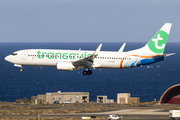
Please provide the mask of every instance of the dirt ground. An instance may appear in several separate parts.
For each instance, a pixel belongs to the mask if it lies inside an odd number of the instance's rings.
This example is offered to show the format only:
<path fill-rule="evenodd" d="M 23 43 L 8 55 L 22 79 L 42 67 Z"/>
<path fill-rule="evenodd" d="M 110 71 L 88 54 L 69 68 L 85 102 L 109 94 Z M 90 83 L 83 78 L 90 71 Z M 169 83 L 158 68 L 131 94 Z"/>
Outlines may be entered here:
<path fill-rule="evenodd" d="M 157 102 L 155 101 L 151 101 L 153 102 L 147 102 L 134 104 L 128 105 L 122 105 L 114 103 L 109 104 L 105 104 L 101 103 L 101 104 L 93 102 L 91 103 L 78 103 L 58 104 L 41 104 L 35 105 L 30 103 L 28 104 L 22 104 L 10 102 L 0 102 L 0 120 L 34 120 L 38 119 L 37 115 L 39 114 L 44 115 L 53 115 L 64 114 L 83 113 L 88 113 L 101 112 L 118 110 L 123 109 L 138 109 L 136 108 L 145 109 L 153 109 L 160 108 L 166 110 L 174 108 L 180 108 L 179 105 L 157 105 Z M 39 118 L 39 120 L 77 120 L 82 118 L 80 117 L 76 116 L 78 117 L 68 117 L 62 118 L 64 117 L 58 118 Z M 107 117 L 103 117 L 105 116 L 101 117 L 94 118 L 97 119 L 107 119 Z M 23 117 L 23 115 L 26 116 L 31 116 L 29 117 Z M 14 117 L 14 116 L 18 116 L 19 117 Z"/>

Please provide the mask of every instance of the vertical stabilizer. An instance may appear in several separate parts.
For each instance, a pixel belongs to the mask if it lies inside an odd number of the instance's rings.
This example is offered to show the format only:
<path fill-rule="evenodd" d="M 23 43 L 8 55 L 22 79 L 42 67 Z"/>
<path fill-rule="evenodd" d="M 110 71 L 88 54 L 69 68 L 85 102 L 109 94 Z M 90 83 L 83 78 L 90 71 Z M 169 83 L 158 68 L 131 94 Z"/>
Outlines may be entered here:
<path fill-rule="evenodd" d="M 145 46 L 139 49 L 133 50 L 129 52 L 133 52 L 144 53 L 157 54 L 163 54 L 165 49 L 166 44 L 170 31 L 172 24 L 173 23 L 165 23 L 162 27 L 152 38 Z"/>

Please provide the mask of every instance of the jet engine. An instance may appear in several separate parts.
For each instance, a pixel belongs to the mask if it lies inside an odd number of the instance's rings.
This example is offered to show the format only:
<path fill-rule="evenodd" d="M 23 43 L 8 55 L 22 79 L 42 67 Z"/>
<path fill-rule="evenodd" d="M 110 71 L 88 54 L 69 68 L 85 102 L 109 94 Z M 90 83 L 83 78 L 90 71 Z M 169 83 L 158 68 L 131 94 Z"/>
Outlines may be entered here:
<path fill-rule="evenodd" d="M 75 69 L 74 65 L 70 62 L 58 62 L 56 68 L 57 66 L 57 70 L 60 70 L 71 71 Z"/>

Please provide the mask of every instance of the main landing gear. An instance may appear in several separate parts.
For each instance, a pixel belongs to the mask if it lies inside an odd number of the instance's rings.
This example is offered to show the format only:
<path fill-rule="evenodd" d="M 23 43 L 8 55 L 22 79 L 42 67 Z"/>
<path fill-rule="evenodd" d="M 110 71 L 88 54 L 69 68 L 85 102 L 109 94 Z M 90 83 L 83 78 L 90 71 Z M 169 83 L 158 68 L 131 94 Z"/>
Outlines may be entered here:
<path fill-rule="evenodd" d="M 83 74 L 84 75 L 91 75 L 92 73 L 92 71 L 88 69 L 84 69 Z"/>

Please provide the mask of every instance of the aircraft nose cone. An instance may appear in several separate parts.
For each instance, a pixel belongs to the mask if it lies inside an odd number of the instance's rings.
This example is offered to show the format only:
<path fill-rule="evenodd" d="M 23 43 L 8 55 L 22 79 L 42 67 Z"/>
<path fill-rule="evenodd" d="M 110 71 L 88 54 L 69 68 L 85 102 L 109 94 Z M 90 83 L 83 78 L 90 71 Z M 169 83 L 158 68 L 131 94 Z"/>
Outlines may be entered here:
<path fill-rule="evenodd" d="M 6 56 L 4 59 L 9 62 L 11 59 L 11 57 L 10 56 Z"/>

